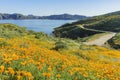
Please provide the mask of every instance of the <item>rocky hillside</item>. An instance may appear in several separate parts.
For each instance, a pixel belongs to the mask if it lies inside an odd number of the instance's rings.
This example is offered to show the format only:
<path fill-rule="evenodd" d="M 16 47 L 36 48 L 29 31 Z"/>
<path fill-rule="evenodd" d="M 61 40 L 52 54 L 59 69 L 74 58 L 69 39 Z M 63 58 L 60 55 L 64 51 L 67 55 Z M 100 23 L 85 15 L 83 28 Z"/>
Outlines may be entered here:
<path fill-rule="evenodd" d="M 120 49 L 120 33 L 117 33 L 119 34 L 115 34 L 117 35 L 115 36 L 111 39 L 107 42 L 111 45 L 110 46 L 116 49 Z"/>

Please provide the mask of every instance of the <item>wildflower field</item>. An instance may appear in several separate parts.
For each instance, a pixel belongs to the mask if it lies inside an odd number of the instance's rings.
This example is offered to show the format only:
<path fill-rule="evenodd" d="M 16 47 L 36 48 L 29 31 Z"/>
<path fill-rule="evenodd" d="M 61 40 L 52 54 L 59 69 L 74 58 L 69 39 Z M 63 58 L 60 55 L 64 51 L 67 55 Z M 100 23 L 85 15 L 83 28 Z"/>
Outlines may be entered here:
<path fill-rule="evenodd" d="M 25 35 L 21 37 L 4 38 L 6 37 L 4 37 L 0 38 L 0 80 L 120 80 L 120 51 L 111 49 L 108 49 L 103 47 L 93 46 L 80 45 L 76 42 L 62 39 L 64 40 L 61 41 L 66 42 L 68 48 L 62 49 L 64 48 L 61 48 L 56 50 L 55 47 L 56 47 L 56 43 L 58 40 L 59 39 L 46 38 L 44 37 L 36 38 L 35 35 Z"/>

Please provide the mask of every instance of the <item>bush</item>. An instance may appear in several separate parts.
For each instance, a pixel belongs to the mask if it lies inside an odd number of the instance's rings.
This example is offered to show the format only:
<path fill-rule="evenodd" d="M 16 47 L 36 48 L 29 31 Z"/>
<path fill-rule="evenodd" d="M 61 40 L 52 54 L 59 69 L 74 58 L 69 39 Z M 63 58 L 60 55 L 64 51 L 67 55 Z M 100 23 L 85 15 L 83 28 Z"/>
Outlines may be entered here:
<path fill-rule="evenodd" d="M 40 39 L 44 37 L 48 37 L 46 36 L 48 35 L 42 32 L 38 32 L 36 33 L 35 34 L 35 38 Z"/>
<path fill-rule="evenodd" d="M 2 47 L 10 45 L 9 43 L 8 45 L 8 43 L 4 41 L 0 41 L 0 47 Z"/>
<path fill-rule="evenodd" d="M 108 44 L 113 48 L 118 49 L 120 49 L 120 33 L 117 33 L 112 39 L 108 40 Z"/>
<path fill-rule="evenodd" d="M 61 41 L 59 41 L 55 43 L 55 49 L 54 47 L 55 50 L 64 49 L 68 49 L 68 47 L 66 43 Z"/>

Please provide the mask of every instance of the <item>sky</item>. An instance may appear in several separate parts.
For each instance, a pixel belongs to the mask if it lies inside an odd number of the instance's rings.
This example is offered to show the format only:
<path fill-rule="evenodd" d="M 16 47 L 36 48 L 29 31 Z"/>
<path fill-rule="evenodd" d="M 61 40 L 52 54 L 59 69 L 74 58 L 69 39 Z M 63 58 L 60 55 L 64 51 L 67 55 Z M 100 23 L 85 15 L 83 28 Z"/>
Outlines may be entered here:
<path fill-rule="evenodd" d="M 94 16 L 104 14 L 111 12 L 118 11 L 120 10 L 120 0 L 0 0 L 0 13 L 11 13 L 9 14 L 16 13 L 20 13 L 26 15 L 31 14 L 41 16 L 51 15 L 58 14 L 68 13 L 71 14 L 76 14 L 90 16 Z"/>

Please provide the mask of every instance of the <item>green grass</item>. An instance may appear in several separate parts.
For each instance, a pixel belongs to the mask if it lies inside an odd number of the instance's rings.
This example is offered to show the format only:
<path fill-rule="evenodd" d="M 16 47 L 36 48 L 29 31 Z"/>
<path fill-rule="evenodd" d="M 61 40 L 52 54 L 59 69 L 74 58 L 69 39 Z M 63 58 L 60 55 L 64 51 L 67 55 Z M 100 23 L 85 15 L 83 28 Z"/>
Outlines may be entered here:
<path fill-rule="evenodd" d="M 8 24 L 0 24 L 0 37 L 9 38 L 18 37 L 26 35 L 28 33 L 27 29 L 26 31 L 24 27 L 18 27 L 17 25 L 6 23 Z"/>

